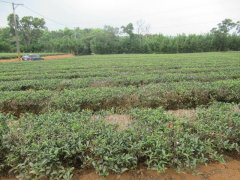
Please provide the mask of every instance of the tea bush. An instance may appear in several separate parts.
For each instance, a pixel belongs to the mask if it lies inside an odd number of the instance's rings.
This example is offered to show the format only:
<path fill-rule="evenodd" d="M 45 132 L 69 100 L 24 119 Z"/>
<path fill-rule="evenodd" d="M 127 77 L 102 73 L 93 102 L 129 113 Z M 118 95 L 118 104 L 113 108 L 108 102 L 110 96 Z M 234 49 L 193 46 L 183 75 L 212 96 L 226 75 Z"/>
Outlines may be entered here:
<path fill-rule="evenodd" d="M 18 175 L 19 178 L 28 179 L 37 179 L 46 176 L 56 179 L 68 179 L 72 176 L 73 164 L 81 168 L 86 157 L 84 153 L 88 147 L 88 143 L 92 135 L 98 133 L 87 129 L 90 112 L 84 112 L 80 114 L 66 114 L 58 112 L 55 113 L 45 114 L 39 116 L 28 114 L 21 118 L 16 126 L 11 128 L 9 133 L 5 140 L 9 151 L 8 153 L 7 162 L 9 166 L 13 167 L 12 172 Z"/>
<path fill-rule="evenodd" d="M 80 111 L 86 109 L 90 109 L 94 111 L 105 110 L 114 108 L 115 109 L 129 109 L 137 107 L 149 107 L 153 108 L 160 107 L 167 109 L 190 108 L 194 108 L 200 105 L 205 105 L 217 100 L 221 102 L 232 102 L 239 103 L 240 101 L 239 93 L 240 89 L 240 80 L 229 80 L 225 81 L 219 81 L 202 84 L 197 82 L 186 82 L 166 84 L 151 84 L 137 88 L 133 86 L 123 87 L 108 87 L 86 88 L 71 90 L 64 90 L 57 92 L 47 90 L 33 91 L 7 91 L 0 92 L 0 111 L 5 112 L 10 112 L 18 115 L 25 112 L 42 113 L 46 112 L 47 109 L 60 110 L 71 112 Z"/>
<path fill-rule="evenodd" d="M 236 150 L 234 151 L 240 152 L 240 116 L 239 105 L 228 104 L 224 103 L 212 103 L 214 104 L 207 108 L 199 108 L 197 112 L 197 117 L 194 126 L 196 129 L 201 138 L 210 138 L 212 141 L 215 149 L 222 152 Z"/>
<path fill-rule="evenodd" d="M 6 161 L 5 163 L 6 158 L 7 150 L 5 146 L 4 145 L 4 137 L 8 132 L 9 129 L 7 123 L 8 119 L 12 118 L 8 115 L 4 115 L 0 113 L 0 176 L 2 172 L 3 174 L 5 170 L 6 171 L 7 166 L 6 165 Z"/>
<path fill-rule="evenodd" d="M 57 112 L 44 114 L 39 116 L 28 114 L 19 119 L 19 123 L 14 127 L 12 127 L 5 140 L 8 148 L 7 158 L 7 162 L 9 166 L 13 167 L 12 172 L 18 175 L 19 178 L 26 179 L 38 179 L 45 176 L 50 177 L 53 179 L 69 179 L 71 176 L 74 168 L 94 167 L 101 175 L 107 175 L 110 170 L 119 173 L 136 166 L 137 162 L 136 154 L 139 153 L 132 143 L 134 140 L 131 133 L 121 132 L 116 131 L 116 126 L 107 124 L 100 120 L 96 121 L 91 120 L 92 113 L 88 111 L 85 111 L 81 113 L 63 113 Z"/>
<path fill-rule="evenodd" d="M 168 115 L 162 108 L 152 109 L 146 109 L 138 108 L 130 110 L 129 113 L 133 119 L 132 124 L 128 129 L 122 130 L 118 130 L 116 125 L 109 124 L 104 121 L 104 117 L 114 112 L 110 112 L 103 111 L 94 113 L 91 111 L 84 111 L 80 113 L 75 113 L 51 112 L 40 115 L 26 114 L 10 126 L 7 132 L 7 124 L 2 121 L 1 130 L 5 134 L 1 148 L 5 147 L 5 151 L 1 151 L 3 155 L 5 165 L 12 167 L 12 172 L 18 175 L 19 178 L 26 179 L 38 179 L 46 176 L 55 179 L 69 179 L 72 175 L 74 169 L 89 168 L 93 167 L 100 175 L 108 175 L 109 172 L 121 173 L 125 171 L 136 167 L 141 163 L 145 164 L 149 168 L 161 171 L 169 167 L 193 169 L 199 164 L 208 162 L 214 160 L 223 161 L 222 150 L 238 150 L 239 146 L 239 113 L 234 110 L 235 105 L 221 104 L 214 104 L 207 108 L 199 108 L 197 118 L 192 124 L 187 119 L 181 119 Z M 2 115 L 2 120 L 7 118 Z M 93 120 L 93 116 L 99 117 Z"/>
<path fill-rule="evenodd" d="M 194 133 L 189 126 L 187 122 L 177 119 L 168 115 L 161 109 L 137 109 L 132 111 L 132 115 L 137 121 L 135 125 L 135 131 L 138 132 L 138 136 L 141 137 L 142 147 L 141 153 L 143 154 L 146 160 L 146 163 L 150 169 L 151 168 L 159 170 L 163 170 L 168 167 L 174 167 L 179 169 L 184 168 L 195 168 L 197 164 L 202 163 L 206 163 L 210 160 L 217 160 L 222 161 L 222 157 L 212 148 L 212 144 L 210 139 L 201 140 L 198 134 Z"/>
<path fill-rule="evenodd" d="M 0 171 L 16 174 L 21 179 L 41 179 L 45 177 L 52 179 L 71 179 L 75 170 L 87 168 L 94 168 L 98 174 L 106 176 L 111 172 L 121 173 L 142 165 L 162 172 L 165 168 L 192 169 L 199 164 L 215 161 L 223 161 L 224 154 L 239 153 L 240 139 L 239 109 L 240 95 L 239 52 L 234 53 L 226 52 L 224 53 L 178 54 L 174 55 L 129 55 L 87 56 L 75 57 L 70 60 L 31 62 L 1 63 L 0 78 Z M 108 123 L 106 116 L 117 114 L 131 116 L 131 123 L 127 129 L 122 129 L 115 125 Z M 167 114 L 166 109 L 197 108 L 197 114 L 195 120 L 190 120 L 186 117 L 180 118 Z M 1 113 L 11 113 L 19 119 L 12 118 L 12 116 Z M 216 101 L 223 103 L 212 103 Z"/>

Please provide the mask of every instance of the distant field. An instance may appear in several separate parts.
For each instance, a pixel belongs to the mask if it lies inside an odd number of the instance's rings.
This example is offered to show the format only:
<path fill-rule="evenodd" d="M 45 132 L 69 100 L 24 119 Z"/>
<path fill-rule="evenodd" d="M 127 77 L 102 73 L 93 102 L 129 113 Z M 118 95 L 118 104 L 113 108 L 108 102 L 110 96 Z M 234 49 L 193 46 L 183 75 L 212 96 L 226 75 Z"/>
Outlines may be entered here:
<path fill-rule="evenodd" d="M 46 62 L 26 62 L 1 65 L 0 80 L 1 81 L 0 88 L 1 91 L 0 102 L 8 102 L 12 99 L 15 99 L 15 105 L 19 101 L 22 106 L 37 102 L 38 110 L 43 112 L 46 102 L 51 108 L 58 109 L 64 109 L 68 111 L 73 111 L 85 109 L 89 109 L 96 110 L 114 108 L 151 107 L 155 108 L 160 106 L 167 109 L 194 108 L 198 106 L 207 104 L 215 100 L 227 102 L 239 102 L 240 74 L 240 53 L 199 53 L 197 54 L 153 55 L 100 55 L 75 57 L 70 60 L 66 60 Z M 11 111 L 11 104 L 9 103 L 5 105 L 6 110 Z M 25 111 L 23 107 L 20 111 Z M 28 107 L 27 111 L 32 111 Z M 10 107 L 6 108 L 8 104 Z"/>
<path fill-rule="evenodd" d="M 17 62 L 0 64 L 0 158 L 0 168 L 14 168 L 13 173 L 21 175 L 22 178 L 38 178 L 45 176 L 63 179 L 70 179 L 74 169 L 94 168 L 100 175 L 107 175 L 112 172 L 121 173 L 141 165 L 145 167 L 162 171 L 167 168 L 188 169 L 195 169 L 197 165 L 214 161 L 223 161 L 225 155 L 233 157 L 239 156 L 240 144 L 240 52 L 226 52 L 220 53 L 167 54 L 133 55 L 102 55 L 82 56 L 53 61 Z M 16 117 L 5 115 L 8 113 Z"/>
<path fill-rule="evenodd" d="M 15 53 L 0 53 L 0 59 L 12 59 L 17 58 L 17 54 Z M 60 55 L 65 54 L 63 53 L 36 53 L 39 54 L 43 56 Z M 21 55 L 28 54 L 32 54 L 30 53 L 21 53 Z"/>

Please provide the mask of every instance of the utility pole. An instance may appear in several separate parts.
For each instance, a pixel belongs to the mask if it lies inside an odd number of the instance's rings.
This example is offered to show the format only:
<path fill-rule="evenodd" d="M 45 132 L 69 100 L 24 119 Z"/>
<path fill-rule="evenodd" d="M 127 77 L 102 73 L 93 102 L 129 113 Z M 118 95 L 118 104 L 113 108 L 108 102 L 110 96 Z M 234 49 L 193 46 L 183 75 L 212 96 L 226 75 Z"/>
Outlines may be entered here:
<path fill-rule="evenodd" d="M 15 36 L 16 42 L 17 54 L 19 61 L 20 59 L 20 52 L 19 39 L 17 27 L 17 23 L 16 18 L 15 9 L 18 8 L 16 7 L 24 4 L 18 4 L 12 3 L 13 12 L 14 18 L 14 22 Z"/>

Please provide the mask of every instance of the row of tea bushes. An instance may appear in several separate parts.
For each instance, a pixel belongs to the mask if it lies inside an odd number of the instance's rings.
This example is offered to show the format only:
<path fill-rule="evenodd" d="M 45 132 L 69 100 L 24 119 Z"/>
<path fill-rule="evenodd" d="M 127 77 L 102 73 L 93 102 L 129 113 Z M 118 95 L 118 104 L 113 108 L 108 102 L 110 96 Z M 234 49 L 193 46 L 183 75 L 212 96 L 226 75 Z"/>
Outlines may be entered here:
<path fill-rule="evenodd" d="M 120 173 L 135 168 L 141 163 L 151 169 L 162 171 L 169 167 L 181 169 L 187 168 L 193 169 L 199 164 L 215 161 L 223 161 L 223 156 L 226 151 L 239 154 L 240 138 L 239 130 L 240 128 L 240 117 L 239 106 L 233 104 L 215 103 L 210 106 L 197 109 L 196 119 L 193 122 L 186 118 L 178 118 L 168 114 L 161 108 L 154 109 L 142 108 L 138 108 L 132 109 L 123 113 L 130 115 L 132 120 L 128 128 L 119 130 L 118 125 L 109 124 L 106 120 L 106 116 L 115 113 L 111 111 L 102 111 L 95 113 L 92 111 L 86 111 L 71 113 L 62 112 L 58 111 L 45 113 L 40 115 L 26 114 L 15 120 L 10 116 L 0 115 L 0 146 L 1 152 L 0 167 L 5 169 L 9 168 L 13 174 L 17 175 L 21 179 L 39 179 L 43 177 L 49 177 L 52 179 L 70 179 L 73 174 L 74 169 L 94 168 L 101 175 L 107 176 L 110 172 Z"/>
<path fill-rule="evenodd" d="M 165 84 L 151 84 L 138 88 L 133 86 L 123 87 L 112 87 L 90 88 L 86 88 L 70 90 L 65 90 L 57 92 L 45 90 L 35 91 L 12 91 L 0 92 L 0 111 L 5 112 L 11 112 L 17 115 L 21 113 L 27 112 L 42 113 L 49 109 L 58 110 L 62 110 L 71 112 L 76 111 L 81 111 L 84 109 L 90 109 L 95 111 L 103 109 L 128 109 L 136 107 L 149 107 L 153 108 L 162 106 L 166 109 L 190 108 L 194 108 L 200 105 L 205 105 L 213 101 L 240 103 L 240 98 L 239 94 L 240 90 L 240 80 L 227 80 L 225 81 L 220 81 L 204 83 L 194 82 L 188 82 Z"/>

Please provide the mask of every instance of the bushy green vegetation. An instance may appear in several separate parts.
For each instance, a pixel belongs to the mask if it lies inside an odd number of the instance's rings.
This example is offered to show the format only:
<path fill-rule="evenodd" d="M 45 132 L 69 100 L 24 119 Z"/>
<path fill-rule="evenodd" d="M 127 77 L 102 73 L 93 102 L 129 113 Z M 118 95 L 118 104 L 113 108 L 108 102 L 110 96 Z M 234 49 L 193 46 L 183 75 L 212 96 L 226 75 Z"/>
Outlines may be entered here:
<path fill-rule="evenodd" d="M 240 126 L 240 106 L 238 105 L 232 106 L 234 105 L 226 104 L 215 104 L 211 106 L 211 107 L 198 110 L 198 114 L 195 126 L 198 133 L 200 135 L 207 138 L 207 137 L 211 137 L 212 141 L 213 144 L 218 151 L 222 151 L 223 152 L 227 150 L 230 151 L 234 149 L 235 150 L 239 152 L 240 150 L 240 130 L 239 132 Z"/>
<path fill-rule="evenodd" d="M 197 165 L 214 161 L 224 161 L 224 155 L 239 154 L 240 138 L 239 132 L 240 126 L 239 94 L 240 90 L 240 52 L 212 53 L 161 55 L 101 55 L 76 57 L 64 60 L 52 61 L 18 62 L 1 64 L 0 81 L 0 169 L 1 173 L 11 172 L 21 179 L 39 179 L 46 176 L 52 179 L 70 179 L 76 169 L 93 168 L 101 175 L 105 176 L 112 172 L 121 173 L 142 165 L 151 169 L 162 171 L 167 168 L 186 169 L 194 169 Z M 196 114 L 193 119 L 176 117 L 167 112 L 168 109 L 178 109 L 180 108 L 196 108 Z M 107 117 L 117 115 L 130 116 L 128 127 L 124 128 L 108 122 Z M 17 116 L 7 115 L 9 113 Z"/>
<path fill-rule="evenodd" d="M 6 151 L 8 151 L 6 147 L 2 144 L 4 144 L 4 135 L 6 135 L 9 131 L 9 127 L 7 123 L 8 120 L 12 119 L 12 117 L 8 115 L 3 115 L 1 112 L 0 115 L 0 176 L 3 171 L 6 174 L 7 169 L 5 168 L 10 168 L 6 165 L 5 161 L 6 159 L 6 155 L 8 152 Z"/>
<path fill-rule="evenodd" d="M 240 101 L 239 95 L 240 83 L 239 79 L 234 81 L 219 81 L 212 83 L 203 84 L 194 82 L 189 83 L 184 82 L 171 84 L 152 84 L 142 87 L 137 88 L 132 86 L 128 87 L 113 87 L 91 88 L 84 88 L 71 90 L 53 91 L 44 90 L 34 91 L 14 91 L 0 92 L 0 110 L 4 112 L 12 112 L 18 115 L 24 112 L 29 112 L 42 113 L 47 111 L 47 109 L 69 111 L 69 112 L 78 111 L 85 109 L 97 110 L 114 108 L 115 109 L 127 109 L 135 107 L 163 107 L 166 109 L 193 108 L 201 105 L 205 105 L 213 101 L 232 102 L 239 103 Z"/>
<path fill-rule="evenodd" d="M 219 23 L 217 27 L 212 29 L 209 33 L 201 34 L 181 34 L 173 36 L 162 35 L 160 31 L 159 34 L 151 34 L 147 31 L 138 31 L 139 29 L 146 29 L 144 24 L 142 24 L 141 28 L 130 23 L 120 28 L 116 27 L 106 26 L 101 29 L 99 28 L 83 29 L 78 28 L 72 29 L 65 28 L 60 30 L 50 31 L 46 28 L 44 19 L 28 16 L 20 18 L 17 15 L 17 20 L 21 49 L 22 52 L 56 52 L 73 53 L 78 55 L 89 54 L 111 54 L 134 53 L 185 53 L 200 52 L 223 51 L 239 51 L 240 49 L 239 22 L 234 22 L 230 19 L 226 19 Z M 15 44 L 12 40 L 15 33 L 13 24 L 13 16 L 11 13 L 8 18 L 9 27 L 3 28 L 0 29 L 0 52 L 15 52 Z"/>
<path fill-rule="evenodd" d="M 18 115 L 23 112 L 29 112 L 42 113 L 49 109 L 69 111 L 69 112 L 78 111 L 85 109 L 97 110 L 113 108 L 116 109 L 127 109 L 135 107 L 163 107 L 166 109 L 191 108 L 207 104 L 213 101 L 233 102 L 239 103 L 240 80 L 239 53 L 219 53 L 168 55 L 135 55 L 89 56 L 76 57 L 68 60 L 41 62 L 28 62 L 4 64 L 1 65 L 2 70 L 0 74 L 0 110 L 4 112 L 12 112 Z"/>
<path fill-rule="evenodd" d="M 222 104 L 214 104 L 207 108 L 199 108 L 197 115 L 197 119 L 193 123 L 186 119 L 181 119 L 168 115 L 162 108 L 152 109 L 132 109 L 127 112 L 133 118 L 132 122 L 127 129 L 119 130 L 117 125 L 111 125 L 104 121 L 105 116 L 114 113 L 105 111 L 95 113 L 91 111 L 84 111 L 80 113 L 75 113 L 51 112 L 40 115 L 26 114 L 17 120 L 8 120 L 8 126 L 9 130 L 4 132 L 4 140 L 0 147 L 7 150 L 2 152 L 5 161 L 2 163 L 13 169 L 11 171 L 23 179 L 32 179 L 47 176 L 53 179 L 69 179 L 72 175 L 74 169 L 89 168 L 95 168 L 98 173 L 102 175 L 106 175 L 110 172 L 120 173 L 136 167 L 139 163 L 144 164 L 149 168 L 161 171 L 168 167 L 183 168 L 195 168 L 198 164 L 205 163 L 214 160 L 223 161 L 222 152 L 229 150 L 239 152 L 239 126 L 240 116 L 239 111 L 235 111 L 234 105 L 220 103 Z M 226 127 L 226 119 L 224 113 L 228 114 L 229 124 Z M 211 125 L 205 125 L 206 118 Z M 93 119 L 94 114 L 99 119 Z M 228 132 L 231 128 L 231 134 Z"/>

